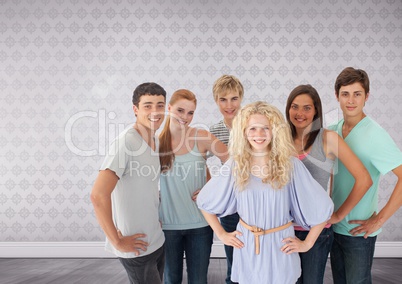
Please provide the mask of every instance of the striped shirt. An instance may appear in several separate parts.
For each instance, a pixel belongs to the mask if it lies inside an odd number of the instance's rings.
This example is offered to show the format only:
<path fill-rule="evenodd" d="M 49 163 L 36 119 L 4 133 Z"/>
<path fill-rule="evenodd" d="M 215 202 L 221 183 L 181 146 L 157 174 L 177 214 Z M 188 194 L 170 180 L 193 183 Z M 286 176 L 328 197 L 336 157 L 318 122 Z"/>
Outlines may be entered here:
<path fill-rule="evenodd" d="M 223 120 L 222 120 L 216 124 L 212 125 L 210 128 L 210 133 L 211 133 L 216 136 L 219 140 L 227 146 L 229 141 L 230 131 L 226 126 Z M 211 153 L 209 153 L 207 161 L 207 165 L 210 172 L 211 176 L 214 176 L 219 174 L 219 170 L 222 164 L 219 158 L 218 158 Z"/>
<path fill-rule="evenodd" d="M 212 125 L 210 128 L 210 132 L 214 135 L 223 143 L 227 146 L 229 141 L 230 131 L 226 126 L 223 120 L 222 120 L 216 124 Z"/>

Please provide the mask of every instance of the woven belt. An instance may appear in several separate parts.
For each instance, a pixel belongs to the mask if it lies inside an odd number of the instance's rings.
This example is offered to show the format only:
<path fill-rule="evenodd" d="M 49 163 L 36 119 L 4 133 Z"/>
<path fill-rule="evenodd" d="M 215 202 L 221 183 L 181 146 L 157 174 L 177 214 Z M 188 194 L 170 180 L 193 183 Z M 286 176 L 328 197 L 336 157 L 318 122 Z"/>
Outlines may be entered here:
<path fill-rule="evenodd" d="M 263 235 L 277 232 L 285 229 L 291 226 L 292 225 L 292 221 L 291 221 L 284 225 L 266 230 L 261 229 L 256 226 L 251 226 L 246 223 L 240 218 L 241 219 L 239 221 L 241 225 L 253 233 L 255 238 L 255 254 L 259 256 L 260 250 L 259 236 Z"/>

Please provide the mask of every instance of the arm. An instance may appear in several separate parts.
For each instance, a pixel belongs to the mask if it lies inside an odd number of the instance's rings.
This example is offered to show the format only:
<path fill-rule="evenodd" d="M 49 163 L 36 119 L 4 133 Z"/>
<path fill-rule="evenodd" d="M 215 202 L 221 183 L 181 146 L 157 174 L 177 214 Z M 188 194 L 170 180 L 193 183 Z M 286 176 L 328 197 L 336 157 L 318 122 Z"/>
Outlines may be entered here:
<path fill-rule="evenodd" d="M 209 170 L 207 166 L 206 173 L 206 179 L 207 183 L 211 178 L 211 175 Z"/>
<path fill-rule="evenodd" d="M 306 252 L 312 248 L 327 222 L 322 223 L 312 227 L 304 241 L 301 240 L 296 237 L 291 237 L 285 238 L 282 242 L 287 243 L 281 247 L 281 251 L 287 254 L 289 254 L 297 252 Z"/>
<path fill-rule="evenodd" d="M 388 201 L 378 214 L 374 213 L 369 219 L 365 220 L 354 220 L 348 222 L 351 224 L 358 224 L 360 225 L 351 230 L 350 233 L 354 235 L 365 233 L 364 238 L 366 238 L 371 234 L 381 228 L 386 221 L 402 206 L 402 165 L 400 165 L 392 171 L 397 177 L 397 182 L 395 187 Z"/>
<path fill-rule="evenodd" d="M 124 236 L 119 235 L 118 231 L 114 224 L 112 217 L 112 210 L 111 195 L 118 181 L 118 176 L 112 171 L 108 169 L 99 172 L 98 176 L 94 184 L 91 194 L 91 199 L 97 219 L 106 236 L 115 248 L 123 252 L 133 252 L 137 255 L 139 255 L 139 249 L 145 251 L 148 243 L 138 239 L 145 237 L 145 234 L 137 234 L 130 236 L 122 237 Z"/>
<path fill-rule="evenodd" d="M 221 141 L 208 131 L 199 129 L 197 133 L 197 138 L 198 148 L 200 152 L 205 156 L 206 152 L 211 152 L 220 159 L 223 164 L 229 157 L 228 153 L 227 146 L 222 143 Z M 196 201 L 198 195 L 201 189 L 197 189 L 192 196 L 192 201 Z M 206 169 L 206 180 L 209 181 L 211 177 L 208 167 Z"/>
<path fill-rule="evenodd" d="M 236 230 L 236 231 L 230 233 L 226 232 L 220 223 L 216 215 L 214 214 L 209 213 L 203 210 L 201 210 L 201 211 L 204 216 L 206 220 L 213 230 L 217 236 L 225 245 L 232 246 L 236 248 L 240 248 L 244 247 L 244 244 L 235 236 L 238 235 L 242 235 L 242 233 Z"/>
<path fill-rule="evenodd" d="M 328 223 L 334 224 L 344 219 L 349 212 L 353 209 L 372 185 L 372 180 L 366 168 L 357 156 L 353 152 L 342 138 L 336 132 L 325 130 L 326 133 L 324 142 L 327 155 L 332 155 L 336 157 L 340 160 L 355 179 L 354 185 L 348 197 L 344 202 L 332 216 Z"/>
<path fill-rule="evenodd" d="M 204 130 L 199 129 L 197 138 L 198 142 L 198 146 L 201 153 L 206 154 L 208 151 L 212 153 L 220 159 L 222 163 L 226 162 L 229 157 L 227 146 L 221 142 L 218 138 L 211 133 L 205 130 Z"/>

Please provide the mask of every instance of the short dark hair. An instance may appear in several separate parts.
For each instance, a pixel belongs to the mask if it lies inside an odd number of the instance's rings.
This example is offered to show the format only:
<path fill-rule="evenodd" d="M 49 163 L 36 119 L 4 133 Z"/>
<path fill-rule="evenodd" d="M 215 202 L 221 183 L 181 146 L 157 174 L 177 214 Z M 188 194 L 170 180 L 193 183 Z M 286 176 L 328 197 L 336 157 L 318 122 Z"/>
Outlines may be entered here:
<path fill-rule="evenodd" d="M 285 115 L 290 127 L 293 139 L 295 139 L 297 134 L 295 126 L 291 123 L 290 118 L 289 111 L 291 107 L 292 103 L 297 96 L 304 94 L 308 95 L 312 99 L 315 110 L 315 114 L 313 119 L 311 131 L 308 135 L 308 138 L 304 146 L 303 150 L 307 150 L 314 142 L 321 128 L 323 128 L 323 120 L 322 105 L 320 97 L 316 89 L 308 84 L 306 85 L 300 85 L 294 88 L 289 95 L 286 106 Z"/>
<path fill-rule="evenodd" d="M 166 92 L 161 86 L 156 83 L 152 82 L 147 82 L 141 84 L 137 86 L 133 93 L 132 101 L 133 105 L 137 106 L 138 107 L 139 105 L 140 97 L 144 95 L 162 95 L 166 100 Z"/>
<path fill-rule="evenodd" d="M 370 84 L 368 75 L 364 70 L 360 69 L 356 69 L 352 67 L 348 67 L 344 69 L 343 69 L 336 79 L 335 84 L 335 93 L 338 98 L 339 94 L 339 91 L 342 86 L 347 86 L 353 84 L 357 82 L 361 84 L 361 85 L 365 91 L 366 95 L 369 93 L 369 86 Z"/>

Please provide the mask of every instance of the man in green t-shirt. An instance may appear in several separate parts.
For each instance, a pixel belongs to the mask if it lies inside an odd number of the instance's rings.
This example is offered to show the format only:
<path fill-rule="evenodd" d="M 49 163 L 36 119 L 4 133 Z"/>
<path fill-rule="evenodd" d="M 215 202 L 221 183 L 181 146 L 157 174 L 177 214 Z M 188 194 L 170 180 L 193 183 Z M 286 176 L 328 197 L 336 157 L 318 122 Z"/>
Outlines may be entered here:
<path fill-rule="evenodd" d="M 330 128 L 341 136 L 362 162 L 369 172 L 373 183 L 367 192 L 359 202 L 345 218 L 333 226 L 334 232 L 334 241 L 330 255 L 334 283 L 372 283 L 371 276 L 371 269 L 375 246 L 376 237 L 380 232 L 383 225 L 400 207 L 402 203 L 402 153 L 390 136 L 382 127 L 364 113 L 364 106 L 369 97 L 369 79 L 367 73 L 363 70 L 347 67 L 338 76 L 335 83 L 335 94 L 343 114 L 343 119 Z M 337 172 L 334 177 L 332 197 L 335 207 L 335 211 L 341 206 L 353 187 L 354 179 L 341 162 L 337 161 Z M 391 171 L 396 175 L 398 180 L 389 200 L 382 209 L 378 211 L 378 187 L 381 174 L 385 174 Z"/>

